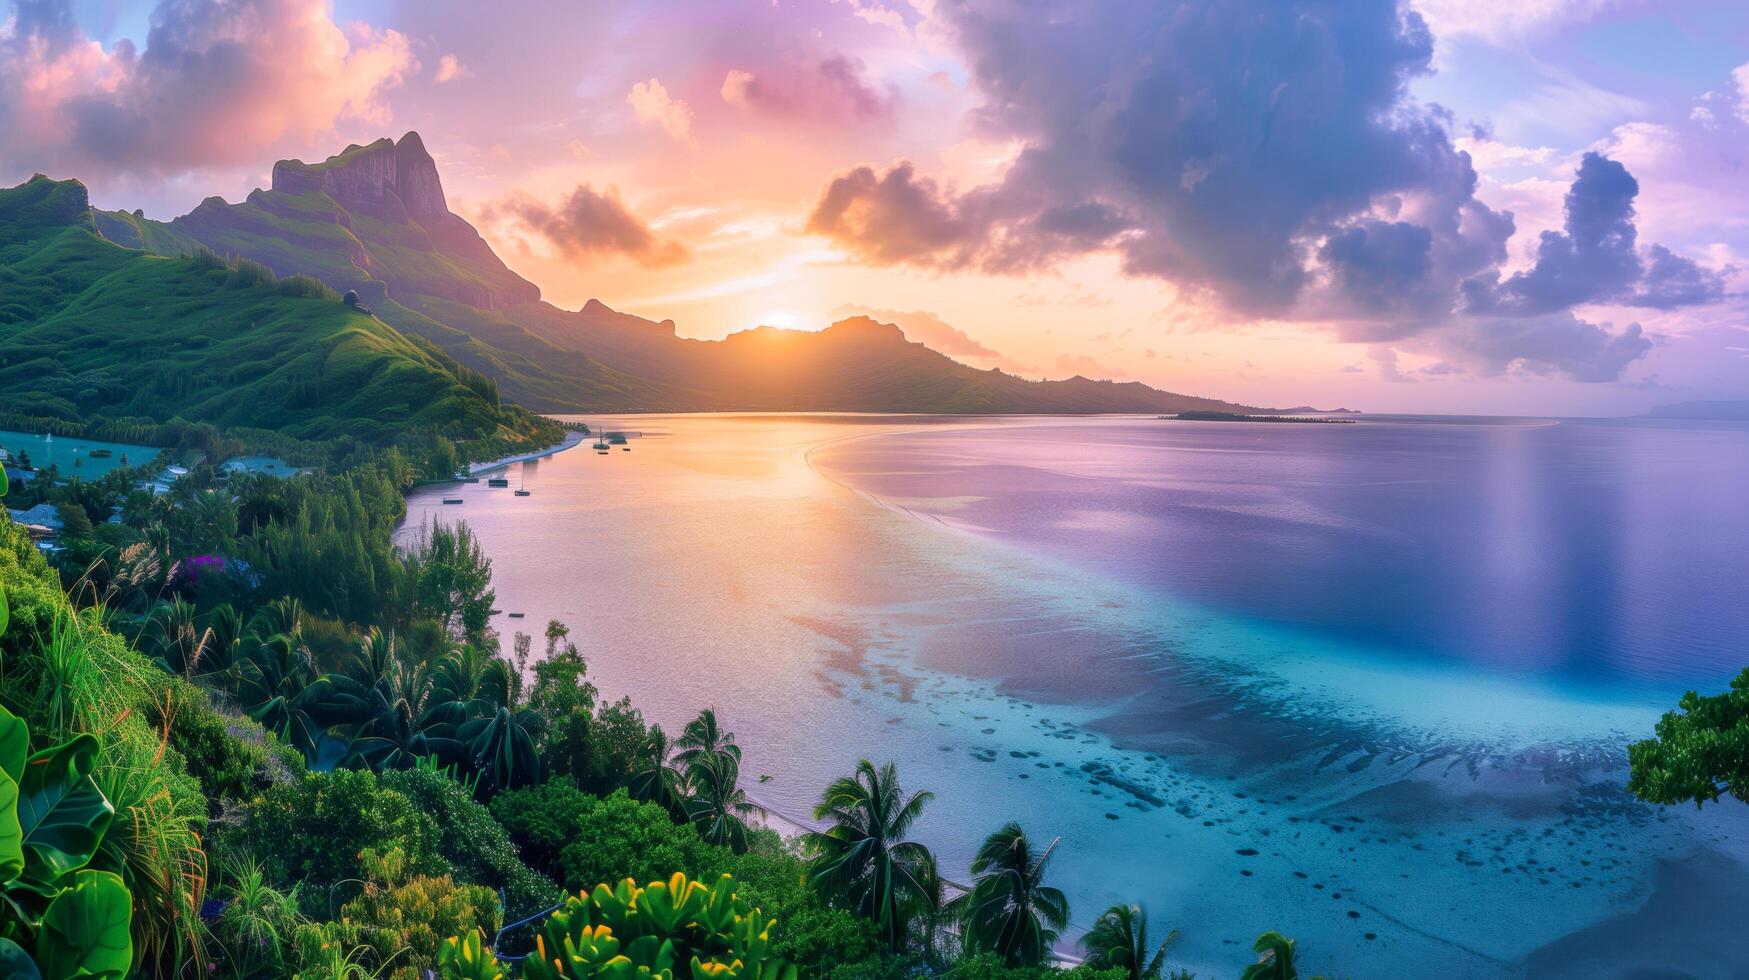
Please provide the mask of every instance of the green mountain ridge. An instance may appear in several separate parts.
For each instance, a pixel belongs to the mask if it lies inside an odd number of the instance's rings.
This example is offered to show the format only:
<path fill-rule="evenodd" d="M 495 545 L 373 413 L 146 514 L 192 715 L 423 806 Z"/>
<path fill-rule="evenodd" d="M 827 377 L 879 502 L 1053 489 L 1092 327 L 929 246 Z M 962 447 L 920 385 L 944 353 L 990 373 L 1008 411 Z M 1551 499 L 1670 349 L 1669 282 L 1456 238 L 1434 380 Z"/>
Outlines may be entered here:
<path fill-rule="evenodd" d="M 337 295 L 311 278 L 277 279 L 263 267 L 245 262 L 231 267 L 205 250 L 187 257 L 168 257 L 118 243 L 99 229 L 126 220 L 92 211 L 82 183 L 39 176 L 0 193 L 0 409 L 10 424 L 49 429 L 189 421 L 233 429 L 271 430 L 298 440 L 327 441 L 347 438 L 374 445 L 389 445 L 420 431 L 466 441 L 479 448 L 536 444 L 555 435 L 552 424 L 501 400 L 491 379 L 466 369 L 437 347 L 341 303 Z M 152 251 L 169 246 L 172 233 L 135 217 L 133 226 L 154 238 Z"/>
<path fill-rule="evenodd" d="M 211 197 L 185 216 L 163 223 L 125 212 L 99 213 L 95 223 L 104 235 L 121 244 L 171 256 L 199 246 L 261 262 L 280 275 L 308 274 L 339 290 L 353 290 L 380 318 L 403 332 L 428 339 L 465 365 L 495 378 L 508 398 L 539 411 L 859 411 L 937 413 L 1167 413 L 1191 410 L 1272 411 L 1155 389 L 1142 384 L 1091 380 L 1029 381 L 995 369 L 976 369 L 907 339 L 897 327 L 852 318 L 817 332 L 757 328 L 715 342 L 680 338 L 671 319 L 657 322 L 612 310 L 596 300 L 573 312 L 540 300 L 539 289 L 509 269 L 465 220 L 449 212 L 435 163 L 417 133 L 351 147 L 323 162 L 281 161 L 274 166 L 272 186 L 232 205 Z"/>

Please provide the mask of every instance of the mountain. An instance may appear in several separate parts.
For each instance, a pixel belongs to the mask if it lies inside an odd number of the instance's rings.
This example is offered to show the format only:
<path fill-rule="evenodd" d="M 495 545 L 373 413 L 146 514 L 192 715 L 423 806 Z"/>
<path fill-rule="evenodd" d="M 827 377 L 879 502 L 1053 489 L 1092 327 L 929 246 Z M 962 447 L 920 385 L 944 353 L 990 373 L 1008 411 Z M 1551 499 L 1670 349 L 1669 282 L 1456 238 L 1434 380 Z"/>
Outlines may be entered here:
<path fill-rule="evenodd" d="M 270 186 L 233 205 L 211 197 L 189 213 L 164 224 L 125 212 L 99 213 L 94 220 L 103 235 L 121 244 L 171 256 L 199 246 L 261 262 L 280 275 L 308 274 L 339 290 L 352 290 L 385 321 L 404 332 L 431 340 L 461 362 L 498 380 L 506 396 L 539 411 L 859 411 L 946 413 L 1057 413 L 1217 411 L 1271 411 L 1128 384 L 1077 378 L 1031 382 L 996 370 L 977 370 L 905 338 L 897 327 L 854 317 L 817 332 L 756 328 L 715 342 L 680 338 L 671 319 L 658 322 L 618 312 L 595 300 L 572 312 L 541 301 L 539 289 L 509 269 L 465 220 L 449 211 L 435 163 L 416 132 L 353 147 L 323 162 L 279 161 Z"/>
<path fill-rule="evenodd" d="M 0 410 L 9 424 L 55 429 L 165 422 L 175 418 L 225 427 L 270 430 L 303 440 L 352 439 L 384 445 L 425 430 L 484 445 L 523 444 L 553 436 L 552 425 L 500 400 L 493 382 L 437 349 L 341 302 L 338 294 L 307 276 L 279 280 L 264 267 L 245 261 L 230 265 L 203 248 L 188 257 L 166 257 L 118 244 L 98 228 L 114 222 L 92 211 L 82 183 L 39 176 L 0 193 Z"/>

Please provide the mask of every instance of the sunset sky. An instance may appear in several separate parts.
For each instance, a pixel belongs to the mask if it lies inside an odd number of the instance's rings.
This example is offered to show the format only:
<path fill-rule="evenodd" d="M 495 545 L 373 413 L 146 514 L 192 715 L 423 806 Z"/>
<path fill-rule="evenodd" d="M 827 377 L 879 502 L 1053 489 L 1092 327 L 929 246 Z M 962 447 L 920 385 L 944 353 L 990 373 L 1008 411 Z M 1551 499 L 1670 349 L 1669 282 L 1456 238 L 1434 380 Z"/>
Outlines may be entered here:
<path fill-rule="evenodd" d="M 439 163 L 451 204 L 553 302 L 573 309 L 592 297 L 707 339 L 761 323 L 811 329 L 865 311 L 968 363 L 1038 377 L 1107 376 L 1257 404 L 1491 413 L 1629 414 L 1669 401 L 1749 397 L 1749 4 L 1591 0 L 1185 0 L 1161 3 L 988 0 L 690 0 L 665 4 L 274 0 L 0 1 L 0 181 L 10 185 L 37 171 L 85 180 L 98 204 L 170 219 L 212 194 L 238 201 L 284 156 L 318 160 L 352 143 L 417 130 Z"/>

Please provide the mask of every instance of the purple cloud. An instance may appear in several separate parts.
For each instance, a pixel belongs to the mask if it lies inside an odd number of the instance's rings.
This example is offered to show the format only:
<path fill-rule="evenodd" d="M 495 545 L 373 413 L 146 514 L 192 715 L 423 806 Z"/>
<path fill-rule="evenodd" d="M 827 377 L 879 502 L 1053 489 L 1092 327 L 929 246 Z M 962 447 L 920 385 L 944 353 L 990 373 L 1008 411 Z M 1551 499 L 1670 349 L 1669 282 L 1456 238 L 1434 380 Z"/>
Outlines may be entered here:
<path fill-rule="evenodd" d="M 1640 186 L 1625 166 L 1598 153 L 1585 153 L 1564 200 L 1564 231 L 1543 231 L 1534 266 L 1499 283 L 1497 275 L 1478 277 L 1465 285 L 1469 309 L 1476 314 L 1538 316 L 1587 303 L 1620 303 L 1665 309 L 1719 300 L 1723 293 L 1723 277 L 1655 243 L 1648 251 L 1649 262 L 1643 261 L 1637 246 L 1634 202 Z"/>
<path fill-rule="evenodd" d="M 866 67 L 860 59 L 834 53 L 806 66 L 776 65 L 756 71 L 739 68 L 728 71 L 719 92 L 724 102 L 769 115 L 786 118 L 810 117 L 827 121 L 890 121 L 899 103 L 899 94 L 890 86 L 878 86 L 865 78 Z"/>

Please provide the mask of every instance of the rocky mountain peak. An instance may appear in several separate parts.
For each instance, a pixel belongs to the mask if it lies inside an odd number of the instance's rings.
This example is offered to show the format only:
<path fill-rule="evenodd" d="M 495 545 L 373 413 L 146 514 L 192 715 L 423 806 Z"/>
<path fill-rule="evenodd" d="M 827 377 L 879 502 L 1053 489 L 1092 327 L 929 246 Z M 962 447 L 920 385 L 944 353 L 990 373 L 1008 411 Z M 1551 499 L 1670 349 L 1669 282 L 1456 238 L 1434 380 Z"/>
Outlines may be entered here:
<path fill-rule="evenodd" d="M 449 214 L 436 165 L 416 131 L 407 133 L 398 142 L 385 137 L 365 146 L 354 145 L 320 163 L 311 165 L 297 160 L 281 160 L 273 166 L 272 190 L 295 194 L 317 191 L 325 193 L 346 208 L 392 214 L 397 203 L 407 217 L 421 221 Z"/>

